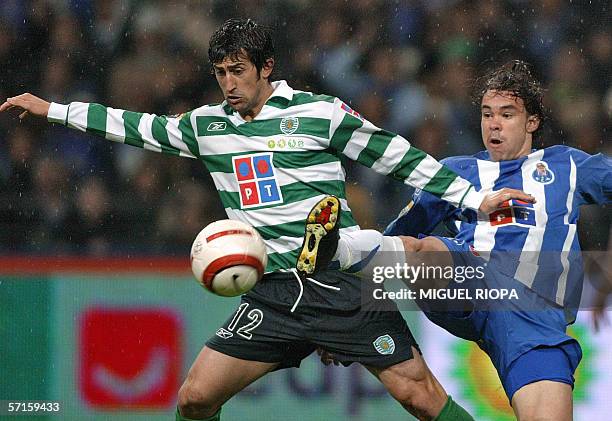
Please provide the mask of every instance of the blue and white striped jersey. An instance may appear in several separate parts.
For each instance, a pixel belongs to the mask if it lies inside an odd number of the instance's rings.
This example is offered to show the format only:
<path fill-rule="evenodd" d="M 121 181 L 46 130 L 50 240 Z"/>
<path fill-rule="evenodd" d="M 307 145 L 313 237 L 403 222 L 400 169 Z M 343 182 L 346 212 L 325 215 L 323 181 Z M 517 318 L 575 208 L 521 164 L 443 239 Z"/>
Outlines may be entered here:
<path fill-rule="evenodd" d="M 486 151 L 470 156 L 451 157 L 442 161 L 451 169 L 474 184 L 483 194 L 506 187 L 524 190 L 536 198 L 537 203 L 529 204 L 511 200 L 497 211 L 488 215 L 459 209 L 426 192 L 416 190 L 412 201 L 385 230 L 385 235 L 429 235 L 440 222 L 445 222 L 454 237 L 472 246 L 469 248 L 489 262 L 490 267 L 516 279 L 544 298 L 572 310 L 577 308 L 582 290 L 583 270 L 576 227 L 580 205 L 610 203 L 612 199 L 612 160 L 603 154 L 593 155 L 565 146 L 555 146 L 537 151 L 516 160 L 493 162 Z"/>

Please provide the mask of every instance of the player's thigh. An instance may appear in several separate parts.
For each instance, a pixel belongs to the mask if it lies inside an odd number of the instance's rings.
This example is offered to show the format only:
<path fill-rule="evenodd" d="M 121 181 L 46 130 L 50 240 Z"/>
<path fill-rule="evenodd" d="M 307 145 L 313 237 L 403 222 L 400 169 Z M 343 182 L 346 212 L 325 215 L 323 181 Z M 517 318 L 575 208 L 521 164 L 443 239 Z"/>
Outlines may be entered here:
<path fill-rule="evenodd" d="M 245 360 L 229 356 L 205 346 L 201 351 L 191 367 L 179 394 L 179 401 L 203 403 L 212 406 L 220 406 L 234 395 L 262 376 L 276 368 L 280 363 L 274 363 Z"/>
<path fill-rule="evenodd" d="M 427 414 L 438 414 L 446 402 L 447 396 L 443 388 L 431 372 L 422 356 L 416 348 L 412 346 L 413 358 L 406 360 L 385 368 L 366 366 L 369 371 L 377 377 L 393 397 L 403 404 L 411 407 L 417 409 L 417 412 Z"/>
<path fill-rule="evenodd" d="M 553 421 L 570 421 L 573 419 L 572 414 L 573 407 L 572 396 L 572 389 L 570 385 L 565 383 L 547 380 L 542 380 L 524 386 L 515 392 L 512 399 L 512 406 L 519 421 L 543 421 L 548 420 Z"/>

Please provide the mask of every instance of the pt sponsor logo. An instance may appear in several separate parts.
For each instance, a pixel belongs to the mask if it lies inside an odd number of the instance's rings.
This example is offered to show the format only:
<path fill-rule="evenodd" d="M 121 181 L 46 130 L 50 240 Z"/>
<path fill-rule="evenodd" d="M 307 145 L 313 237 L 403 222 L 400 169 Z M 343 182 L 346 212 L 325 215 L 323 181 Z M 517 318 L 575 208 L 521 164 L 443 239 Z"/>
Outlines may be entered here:
<path fill-rule="evenodd" d="M 535 211 L 532 204 L 522 201 L 513 199 L 502 203 L 499 210 L 497 210 L 489 215 L 490 222 L 491 226 L 495 226 L 511 224 L 517 224 L 535 226 L 536 224 Z"/>
<path fill-rule="evenodd" d="M 273 153 L 259 153 L 261 154 L 243 155 L 233 157 L 233 167 L 239 187 L 241 209 L 245 209 L 259 206 L 276 204 L 284 202 L 273 164 Z"/>
<path fill-rule="evenodd" d="M 394 353 L 395 349 L 395 344 L 393 339 L 390 335 L 387 334 L 380 336 L 373 342 L 373 344 L 376 350 L 381 354 L 386 355 L 390 355 Z"/>
<path fill-rule="evenodd" d="M 79 388 L 82 396 L 88 406 L 101 410 L 112 410 L 122 408 L 136 408 L 144 410 L 166 410 L 174 405 L 179 384 L 179 377 L 182 364 L 182 322 L 173 310 L 164 308 L 122 309 L 101 307 L 88 309 L 80 316 L 79 337 Z"/>

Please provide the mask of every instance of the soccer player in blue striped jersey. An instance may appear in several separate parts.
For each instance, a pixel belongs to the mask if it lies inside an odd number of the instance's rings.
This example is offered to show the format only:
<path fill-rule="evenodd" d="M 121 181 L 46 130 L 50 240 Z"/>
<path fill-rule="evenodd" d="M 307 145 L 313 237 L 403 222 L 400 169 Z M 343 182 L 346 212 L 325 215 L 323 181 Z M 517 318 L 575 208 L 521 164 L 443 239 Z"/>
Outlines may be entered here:
<path fill-rule="evenodd" d="M 524 62 L 513 61 L 496 69 L 478 80 L 475 102 L 480 105 L 482 140 L 487 150 L 471 156 L 449 157 L 443 163 L 486 193 L 509 187 L 526 190 L 536 198 L 535 205 L 509 200 L 505 208 L 488 214 L 459 209 L 417 189 L 411 202 L 387 228 L 384 234 L 398 237 L 385 237 L 386 242 L 395 240 L 395 250 L 404 248 L 407 264 L 445 265 L 483 267 L 485 275 L 481 284 L 472 282 L 471 287 L 514 289 L 518 298 L 502 302 L 472 302 L 470 309 L 446 307 L 444 312 L 431 301 L 423 300 L 418 303 L 431 320 L 457 336 L 475 341 L 489 355 L 497 371 L 518 420 L 572 420 L 573 374 L 581 358 L 580 344 L 566 333 L 566 326 L 574 321 L 582 292 L 583 272 L 576 226 L 581 205 L 610 203 L 612 196 L 612 160 L 603 154 L 591 155 L 567 146 L 559 145 L 537 150 L 532 149 L 534 137 L 540 129 L 545 118 L 541 86 Z M 443 222 L 451 232 L 452 237 L 429 235 Z M 452 281 L 443 288 L 458 287 Z M 424 279 L 416 283 L 426 288 Z M 394 247 L 384 246 L 381 250 L 390 250 Z"/>

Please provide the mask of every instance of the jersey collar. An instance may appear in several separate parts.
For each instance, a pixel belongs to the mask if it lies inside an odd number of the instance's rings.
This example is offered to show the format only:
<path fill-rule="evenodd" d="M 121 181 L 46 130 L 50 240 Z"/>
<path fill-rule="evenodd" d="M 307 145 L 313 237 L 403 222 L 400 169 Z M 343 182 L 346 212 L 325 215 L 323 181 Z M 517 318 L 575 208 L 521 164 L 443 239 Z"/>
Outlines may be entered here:
<path fill-rule="evenodd" d="M 490 155 L 488 151 L 487 150 L 483 150 L 473 155 L 477 159 L 490 161 Z M 519 161 L 521 162 L 525 160 L 530 157 L 533 153 L 537 152 L 540 149 L 532 149 L 529 155 L 523 156 L 515 160 L 506 161 L 506 162 L 515 161 Z"/>
<path fill-rule="evenodd" d="M 293 99 L 294 91 L 287 83 L 285 80 L 283 80 L 270 82 L 274 89 L 271 95 L 266 102 L 265 105 L 268 105 L 277 107 L 279 106 L 284 107 L 288 105 Z M 223 101 L 223 103 L 221 104 L 224 111 L 227 115 L 234 115 L 234 110 L 227 103 L 227 101 Z"/>

